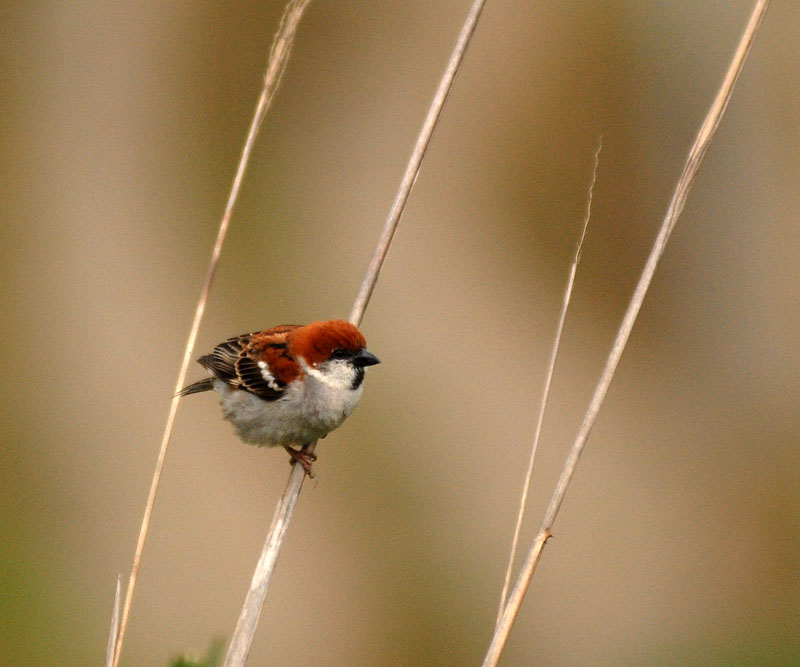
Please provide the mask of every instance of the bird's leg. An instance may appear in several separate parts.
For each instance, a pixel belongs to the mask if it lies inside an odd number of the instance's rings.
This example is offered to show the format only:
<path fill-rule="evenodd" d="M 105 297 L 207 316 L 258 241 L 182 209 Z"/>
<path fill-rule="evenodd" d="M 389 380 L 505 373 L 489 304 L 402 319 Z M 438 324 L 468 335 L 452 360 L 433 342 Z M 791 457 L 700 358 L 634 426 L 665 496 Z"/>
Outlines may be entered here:
<path fill-rule="evenodd" d="M 288 452 L 291 458 L 290 465 L 297 461 L 304 469 L 309 478 L 313 479 L 314 475 L 312 471 L 312 463 L 317 460 L 317 456 L 315 454 L 307 452 L 301 449 L 299 450 L 295 449 L 288 445 L 284 445 L 285 450 Z"/>

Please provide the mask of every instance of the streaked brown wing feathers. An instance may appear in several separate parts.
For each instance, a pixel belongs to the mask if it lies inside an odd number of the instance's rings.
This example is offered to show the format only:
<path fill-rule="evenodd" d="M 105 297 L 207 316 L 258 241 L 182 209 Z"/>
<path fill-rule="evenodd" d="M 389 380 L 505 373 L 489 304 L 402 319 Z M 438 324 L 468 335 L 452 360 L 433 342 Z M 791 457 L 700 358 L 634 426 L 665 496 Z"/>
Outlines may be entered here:
<path fill-rule="evenodd" d="M 280 370 L 287 363 L 294 363 L 287 351 L 286 340 L 287 334 L 301 325 L 284 325 L 263 331 L 234 337 L 218 345 L 211 354 L 202 357 L 197 361 L 216 377 L 232 387 L 247 391 L 265 400 L 275 400 L 284 394 L 285 383 L 270 374 L 269 370 L 275 363 Z M 266 367 L 262 369 L 259 365 L 259 361 L 266 361 Z"/>
<path fill-rule="evenodd" d="M 268 401 L 275 400 L 283 395 L 285 386 L 274 378 L 269 375 L 264 373 L 255 360 L 249 356 L 243 355 L 237 360 L 236 369 L 240 384 L 239 388 L 250 392 L 263 399 Z"/>

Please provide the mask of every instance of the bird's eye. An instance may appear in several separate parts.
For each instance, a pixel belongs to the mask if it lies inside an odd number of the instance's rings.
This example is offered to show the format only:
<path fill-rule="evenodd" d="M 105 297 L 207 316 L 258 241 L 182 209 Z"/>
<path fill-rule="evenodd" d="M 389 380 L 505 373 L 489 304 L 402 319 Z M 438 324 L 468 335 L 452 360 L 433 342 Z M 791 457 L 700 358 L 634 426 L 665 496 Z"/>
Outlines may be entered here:
<path fill-rule="evenodd" d="M 352 356 L 350 352 L 345 349 L 341 348 L 337 348 L 332 351 L 331 356 L 332 359 L 344 359 L 348 358 Z"/>

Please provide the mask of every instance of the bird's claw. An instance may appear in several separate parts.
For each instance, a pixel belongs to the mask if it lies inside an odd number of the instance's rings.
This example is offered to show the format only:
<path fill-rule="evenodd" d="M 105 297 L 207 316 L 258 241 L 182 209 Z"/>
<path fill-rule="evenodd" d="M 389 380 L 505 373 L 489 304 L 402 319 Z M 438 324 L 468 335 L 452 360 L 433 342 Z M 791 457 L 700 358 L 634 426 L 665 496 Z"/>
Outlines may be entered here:
<path fill-rule="evenodd" d="M 312 464 L 317 460 L 317 456 L 312 453 L 304 451 L 303 449 L 297 450 L 286 444 L 284 447 L 289 454 L 291 458 L 290 464 L 298 463 L 302 466 L 309 478 L 313 479 L 315 476 L 312 470 Z"/>

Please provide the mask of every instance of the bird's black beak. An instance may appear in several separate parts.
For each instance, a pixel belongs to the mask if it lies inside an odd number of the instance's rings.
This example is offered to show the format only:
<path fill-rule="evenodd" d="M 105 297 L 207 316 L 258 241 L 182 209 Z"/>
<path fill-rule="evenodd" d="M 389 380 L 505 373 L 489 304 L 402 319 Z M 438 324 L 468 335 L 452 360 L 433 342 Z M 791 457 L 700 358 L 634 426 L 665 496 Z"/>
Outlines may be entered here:
<path fill-rule="evenodd" d="M 352 359 L 353 364 L 358 367 L 365 367 L 375 365 L 380 363 L 380 360 L 374 355 L 364 348 L 362 348 Z"/>

